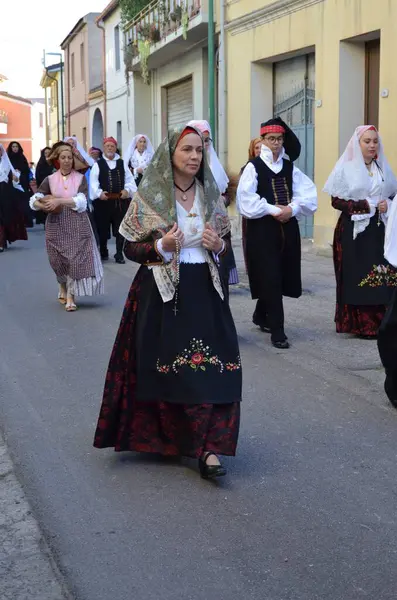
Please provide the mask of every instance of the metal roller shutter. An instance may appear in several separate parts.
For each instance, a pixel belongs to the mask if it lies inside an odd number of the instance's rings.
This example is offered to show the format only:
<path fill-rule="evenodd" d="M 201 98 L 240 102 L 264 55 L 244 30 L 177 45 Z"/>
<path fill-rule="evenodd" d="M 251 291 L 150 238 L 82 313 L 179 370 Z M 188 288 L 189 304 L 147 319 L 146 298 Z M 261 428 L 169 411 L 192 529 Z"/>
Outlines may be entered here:
<path fill-rule="evenodd" d="M 193 118 L 193 88 L 192 77 L 177 84 L 167 87 L 167 123 L 168 129 L 184 125 Z"/>

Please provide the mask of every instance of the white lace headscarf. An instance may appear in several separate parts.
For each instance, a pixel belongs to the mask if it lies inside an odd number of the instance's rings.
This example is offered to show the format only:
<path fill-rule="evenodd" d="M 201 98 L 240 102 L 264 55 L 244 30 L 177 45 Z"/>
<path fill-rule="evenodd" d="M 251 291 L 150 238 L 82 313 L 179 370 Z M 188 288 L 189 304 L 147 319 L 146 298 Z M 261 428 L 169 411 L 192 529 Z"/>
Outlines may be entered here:
<path fill-rule="evenodd" d="M 139 134 L 134 137 L 129 145 L 126 153 L 124 157 L 125 168 L 128 169 L 130 165 L 133 169 L 141 167 L 142 168 L 146 168 L 149 164 L 154 154 L 154 149 L 152 144 L 148 136 L 144 134 Z M 146 141 L 146 147 L 142 154 L 137 150 L 137 143 L 143 137 Z"/>
<path fill-rule="evenodd" d="M 13 179 L 12 183 L 14 188 L 20 191 L 24 192 L 23 188 L 19 182 L 19 174 L 17 173 L 10 160 L 6 150 L 2 144 L 0 144 L 0 169 L 3 175 L 3 181 L 5 176 L 8 181 L 8 176 L 11 170 L 13 176 L 17 176 L 18 180 L 16 181 Z"/>
<path fill-rule="evenodd" d="M 207 151 L 208 159 L 211 170 L 219 189 L 221 194 L 225 193 L 229 183 L 229 179 L 218 157 L 211 141 L 209 147 Z M 208 122 L 204 120 L 192 120 L 186 125 L 189 126 L 194 127 L 200 131 L 201 133 L 208 132 L 210 137 L 212 137 L 212 134 L 210 126 Z"/>
<path fill-rule="evenodd" d="M 353 235 L 354 238 L 369 226 L 370 218 L 374 215 L 379 201 L 393 197 L 397 191 L 397 181 L 384 154 L 383 144 L 378 133 L 379 145 L 378 154 L 374 162 L 378 168 L 377 178 L 380 182 L 380 188 L 374 195 L 373 188 L 375 182 L 374 178 L 368 176 L 368 170 L 366 166 L 360 145 L 360 140 L 366 131 L 371 130 L 378 132 L 375 127 L 371 125 L 357 127 L 344 152 L 337 162 L 326 183 L 323 190 L 331 196 L 346 200 L 367 200 L 371 210 L 369 214 L 354 214 L 351 218 L 355 223 Z M 383 213 L 380 218 L 385 221 Z"/>
<path fill-rule="evenodd" d="M 11 171 L 14 176 L 15 174 L 15 170 L 3 145 L 1 143 L 0 146 L 0 160 L 1 170 L 8 176 L 9 172 Z"/>
<path fill-rule="evenodd" d="M 73 140 L 75 146 L 81 156 L 89 167 L 92 167 L 95 163 L 95 162 L 84 149 L 78 141 L 76 137 L 77 136 L 68 136 L 63 139 L 63 143 L 64 142 L 68 143 L 68 140 Z"/>

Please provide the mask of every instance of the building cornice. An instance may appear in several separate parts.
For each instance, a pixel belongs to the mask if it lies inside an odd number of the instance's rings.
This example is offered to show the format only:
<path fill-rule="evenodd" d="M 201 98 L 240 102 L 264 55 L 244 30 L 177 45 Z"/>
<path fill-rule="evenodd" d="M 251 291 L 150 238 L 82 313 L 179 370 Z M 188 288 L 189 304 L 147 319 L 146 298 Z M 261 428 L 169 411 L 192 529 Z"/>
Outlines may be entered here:
<path fill-rule="evenodd" d="M 277 0 L 262 8 L 241 16 L 227 23 L 225 28 L 231 32 L 231 35 L 236 35 L 278 19 L 320 3 L 322 3 L 326 0 Z M 231 0 L 228 5 L 234 4 L 234 0 Z"/>
<path fill-rule="evenodd" d="M 96 90 L 89 93 L 88 96 L 88 100 L 90 101 L 98 99 L 102 99 L 104 98 L 104 94 L 103 89 L 99 89 L 101 90 Z"/>
<path fill-rule="evenodd" d="M 65 115 L 67 116 L 65 117 L 70 117 L 82 111 L 84 111 L 89 107 L 89 103 L 87 102 L 73 109 Z"/>

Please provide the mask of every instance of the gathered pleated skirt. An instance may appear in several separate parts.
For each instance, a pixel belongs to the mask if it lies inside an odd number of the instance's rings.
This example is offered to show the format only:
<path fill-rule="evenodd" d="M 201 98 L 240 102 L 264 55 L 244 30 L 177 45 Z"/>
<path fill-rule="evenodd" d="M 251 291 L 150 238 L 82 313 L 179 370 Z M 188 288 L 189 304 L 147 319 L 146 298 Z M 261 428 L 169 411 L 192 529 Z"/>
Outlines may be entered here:
<path fill-rule="evenodd" d="M 114 447 L 116 451 L 127 450 L 194 457 L 198 457 L 206 450 L 225 455 L 235 455 L 239 430 L 242 377 L 237 335 L 228 303 L 220 298 L 213 286 L 207 264 L 182 265 L 180 271 L 180 282 L 177 301 L 163 302 L 157 289 L 151 270 L 142 266 L 131 287 L 108 368 L 103 399 L 93 445 L 99 448 Z"/>

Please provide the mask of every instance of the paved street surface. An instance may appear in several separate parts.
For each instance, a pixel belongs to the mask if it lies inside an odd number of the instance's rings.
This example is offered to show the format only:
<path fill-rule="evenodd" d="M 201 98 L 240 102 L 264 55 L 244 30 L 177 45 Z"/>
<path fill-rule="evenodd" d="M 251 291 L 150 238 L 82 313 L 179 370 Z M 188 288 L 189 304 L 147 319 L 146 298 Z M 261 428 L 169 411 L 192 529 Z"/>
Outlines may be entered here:
<path fill-rule="evenodd" d="M 19 478 L 55 560 L 75 600 L 387 600 L 396 599 L 397 575 L 395 568 L 397 553 L 396 499 L 397 491 L 397 413 L 388 403 L 382 391 L 383 376 L 375 343 L 334 334 L 333 316 L 335 287 L 331 260 L 307 251 L 304 256 L 304 296 L 298 301 L 286 301 L 287 334 L 293 346 L 287 351 L 276 351 L 267 336 L 251 325 L 252 304 L 245 282 L 232 291 L 231 302 L 240 339 L 244 370 L 244 396 L 241 433 L 237 459 L 225 459 L 231 475 L 215 484 L 200 480 L 194 463 L 92 449 L 92 439 L 99 408 L 105 371 L 127 292 L 137 266 L 106 264 L 106 297 L 82 302 L 79 312 L 68 315 L 56 301 L 56 282 L 47 262 L 42 228 L 34 229 L 27 244 L 19 243 L 0 258 L 1 285 L 0 290 L 0 420 Z M 47 600 L 47 596 L 14 594 L 11 599 Z M 235 251 L 241 268 L 241 251 Z M 59 599 L 56 588 L 51 599 Z"/>

